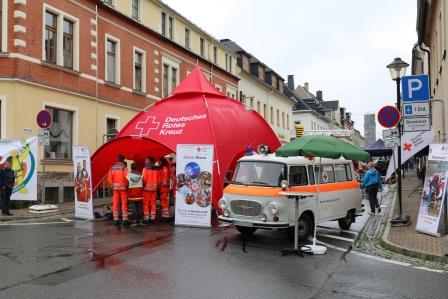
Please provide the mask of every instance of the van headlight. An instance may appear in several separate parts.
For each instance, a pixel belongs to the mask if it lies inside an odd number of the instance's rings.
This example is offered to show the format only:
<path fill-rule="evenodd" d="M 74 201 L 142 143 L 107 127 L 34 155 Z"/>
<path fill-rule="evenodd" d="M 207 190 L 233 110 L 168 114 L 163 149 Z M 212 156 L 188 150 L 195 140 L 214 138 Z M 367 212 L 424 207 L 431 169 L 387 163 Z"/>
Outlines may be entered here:
<path fill-rule="evenodd" d="M 230 214 L 229 210 L 225 209 L 223 213 L 225 217 L 229 217 L 230 215 Z"/>
<path fill-rule="evenodd" d="M 271 215 L 274 215 L 278 213 L 279 209 L 279 207 L 277 203 L 275 202 L 271 202 L 267 205 L 267 209 Z"/>
<path fill-rule="evenodd" d="M 225 199 L 223 197 L 218 203 L 218 205 L 221 210 L 225 210 L 227 206 L 227 203 Z"/>

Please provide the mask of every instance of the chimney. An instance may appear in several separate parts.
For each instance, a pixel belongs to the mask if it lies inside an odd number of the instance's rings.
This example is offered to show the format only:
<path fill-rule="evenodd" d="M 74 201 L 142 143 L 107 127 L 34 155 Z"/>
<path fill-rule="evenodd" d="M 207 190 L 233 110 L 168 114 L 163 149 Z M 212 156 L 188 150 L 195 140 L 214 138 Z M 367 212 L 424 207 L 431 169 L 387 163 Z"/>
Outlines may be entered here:
<path fill-rule="evenodd" d="M 304 89 L 307 91 L 309 91 L 309 84 L 310 83 L 306 82 L 304 84 Z"/>
<path fill-rule="evenodd" d="M 288 87 L 290 90 L 294 90 L 295 88 L 294 79 L 294 75 L 288 75 L 287 83 Z"/>
<path fill-rule="evenodd" d="M 317 100 L 322 101 L 323 99 L 323 92 L 320 90 L 319 89 L 316 93 L 316 96 Z"/>

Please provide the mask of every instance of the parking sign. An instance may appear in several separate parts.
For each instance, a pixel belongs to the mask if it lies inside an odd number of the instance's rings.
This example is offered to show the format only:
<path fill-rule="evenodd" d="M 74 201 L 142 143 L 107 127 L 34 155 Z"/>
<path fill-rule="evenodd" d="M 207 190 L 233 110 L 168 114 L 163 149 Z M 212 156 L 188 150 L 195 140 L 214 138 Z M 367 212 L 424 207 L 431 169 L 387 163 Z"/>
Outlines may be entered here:
<path fill-rule="evenodd" d="M 427 101 L 429 100 L 429 75 L 414 75 L 412 76 L 402 76 L 402 94 L 403 102 Z"/>

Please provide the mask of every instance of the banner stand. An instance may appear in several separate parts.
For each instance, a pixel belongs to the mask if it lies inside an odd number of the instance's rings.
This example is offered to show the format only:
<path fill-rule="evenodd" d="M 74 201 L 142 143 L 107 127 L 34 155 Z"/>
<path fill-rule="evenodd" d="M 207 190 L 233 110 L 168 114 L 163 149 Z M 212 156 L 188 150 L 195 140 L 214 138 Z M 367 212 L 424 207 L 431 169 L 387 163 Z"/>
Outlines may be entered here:
<path fill-rule="evenodd" d="M 87 146 L 73 146 L 73 158 L 74 176 L 75 210 L 75 218 L 90 220 L 94 220 L 93 207 L 92 189 L 91 172 L 91 163 L 90 154 L 89 150 Z"/>

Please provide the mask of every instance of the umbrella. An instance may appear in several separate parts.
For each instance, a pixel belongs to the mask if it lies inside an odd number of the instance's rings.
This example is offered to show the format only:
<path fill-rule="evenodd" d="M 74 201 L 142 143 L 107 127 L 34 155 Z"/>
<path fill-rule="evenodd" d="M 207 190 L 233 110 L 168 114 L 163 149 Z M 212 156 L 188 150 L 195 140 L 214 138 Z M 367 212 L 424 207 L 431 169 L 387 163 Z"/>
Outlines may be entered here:
<path fill-rule="evenodd" d="M 289 143 L 281 147 L 276 151 L 276 155 L 280 157 L 299 156 L 322 157 L 324 158 L 339 159 L 341 156 L 348 160 L 353 160 L 370 161 L 370 154 L 347 142 L 333 137 L 321 135 L 311 135 L 307 136 L 303 136 L 295 139 Z"/>

